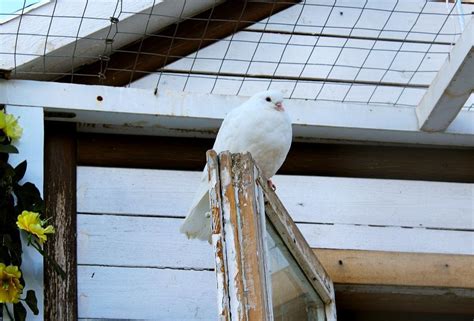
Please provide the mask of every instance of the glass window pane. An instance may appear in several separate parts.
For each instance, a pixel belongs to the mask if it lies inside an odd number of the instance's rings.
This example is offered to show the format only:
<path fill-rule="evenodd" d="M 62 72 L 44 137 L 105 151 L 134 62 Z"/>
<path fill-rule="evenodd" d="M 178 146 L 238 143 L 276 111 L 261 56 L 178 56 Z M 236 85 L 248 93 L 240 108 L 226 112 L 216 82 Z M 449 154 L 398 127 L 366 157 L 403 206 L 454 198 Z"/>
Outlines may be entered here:
<path fill-rule="evenodd" d="M 271 278 L 273 314 L 275 321 L 325 321 L 324 304 L 297 264 L 295 260 L 267 218 L 266 223 L 266 239 L 269 255 L 269 266 Z"/>

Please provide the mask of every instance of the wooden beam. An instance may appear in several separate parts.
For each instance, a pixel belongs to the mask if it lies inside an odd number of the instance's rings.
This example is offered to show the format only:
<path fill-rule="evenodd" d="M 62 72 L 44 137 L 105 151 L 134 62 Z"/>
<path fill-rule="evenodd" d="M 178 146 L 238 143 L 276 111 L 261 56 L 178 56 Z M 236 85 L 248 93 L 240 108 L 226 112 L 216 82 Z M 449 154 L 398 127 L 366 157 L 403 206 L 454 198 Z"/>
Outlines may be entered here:
<path fill-rule="evenodd" d="M 76 222 L 76 148 L 75 125 L 64 123 L 54 123 L 46 125 L 45 146 L 45 190 L 46 217 L 51 218 L 50 222 L 56 229 L 55 237 L 45 245 L 45 251 L 47 255 L 55 260 L 63 269 L 66 273 L 65 279 L 60 276 L 45 259 L 44 286 L 45 305 L 44 320 L 49 321 L 59 320 L 70 321 L 77 320 L 78 315 L 77 306 L 77 287 Z"/>
<path fill-rule="evenodd" d="M 287 158 L 278 174 L 376 178 L 424 180 L 474 183 L 474 149 L 455 149 L 407 147 L 334 144 L 298 143 L 293 143 Z M 202 171 L 205 164 L 205 152 L 213 146 L 213 139 L 197 139 L 164 137 L 78 133 L 78 161 L 79 165 L 93 166 L 188 170 Z"/>
<path fill-rule="evenodd" d="M 445 131 L 460 111 L 471 94 L 474 90 L 474 19 L 471 19 L 444 64 L 441 68 L 416 109 L 420 129 L 429 132 Z"/>
<path fill-rule="evenodd" d="M 384 286 L 360 285 L 350 285 L 340 284 L 335 286 L 338 309 L 353 311 L 378 311 L 387 314 L 404 312 L 407 313 L 418 313 L 445 314 L 469 315 L 471 320 L 474 313 L 474 290 L 470 289 L 418 287 Z M 447 320 L 451 321 L 452 319 L 428 319 L 431 320 Z M 405 318 L 398 319 L 397 318 L 388 320 L 407 320 Z M 409 320 L 421 320 L 417 318 L 407 319 Z"/>
<path fill-rule="evenodd" d="M 81 85 L 21 80 L 0 80 L 0 103 L 11 105 L 44 107 L 46 119 L 92 124 L 91 130 L 114 131 L 125 132 L 130 130 L 134 134 L 172 136 L 214 136 L 223 119 L 228 112 L 249 99 L 241 96 L 193 93 L 179 91 L 161 90 L 155 95 L 152 90 L 121 87 Z M 474 147 L 474 113 L 463 110 L 444 133 L 426 133 L 419 130 L 415 109 L 399 106 L 322 101 L 318 100 L 289 99 L 284 103 L 293 123 L 293 133 L 295 140 L 313 141 L 332 140 L 437 145 Z"/>
<path fill-rule="evenodd" d="M 468 314 L 450 313 L 420 313 L 414 312 L 392 311 L 388 312 L 384 311 L 360 311 L 340 309 L 338 311 L 338 321 L 381 321 L 379 320 L 388 321 L 472 321 L 472 317 Z"/>
<path fill-rule="evenodd" d="M 362 284 L 431 287 L 462 288 L 474 289 L 474 256 L 464 255 L 414 253 L 350 250 L 313 249 L 317 257 L 328 272 L 334 283 L 347 284 Z"/>
<path fill-rule="evenodd" d="M 285 9 L 298 2 L 294 0 L 276 0 L 267 2 L 251 1 L 227 1 L 194 17 L 169 26 L 157 33 L 153 34 L 145 39 L 120 48 L 110 55 L 110 59 L 107 63 L 107 68 L 103 71 L 103 62 L 99 61 L 89 65 L 82 67 L 74 72 L 80 76 L 74 76 L 73 81 L 77 83 L 88 84 L 99 84 L 117 86 L 123 86 L 148 74 L 155 71 L 164 66 L 207 46 L 273 14 Z M 71 82 L 71 76 L 67 76 L 57 80 L 61 82 Z M 81 75 L 92 75 L 98 77 L 83 76 Z M 97 76 L 102 72 L 102 78 Z"/>

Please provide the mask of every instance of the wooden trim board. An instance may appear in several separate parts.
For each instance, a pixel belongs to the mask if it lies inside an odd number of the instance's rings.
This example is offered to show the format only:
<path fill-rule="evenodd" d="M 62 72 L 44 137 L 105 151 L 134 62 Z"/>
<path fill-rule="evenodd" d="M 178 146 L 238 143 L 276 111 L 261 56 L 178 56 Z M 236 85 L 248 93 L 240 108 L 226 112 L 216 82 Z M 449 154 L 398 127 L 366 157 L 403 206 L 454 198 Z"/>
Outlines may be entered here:
<path fill-rule="evenodd" d="M 466 255 L 433 254 L 421 253 L 411 253 L 376 251 L 319 249 L 312 249 L 327 271 L 334 283 L 345 284 L 362 284 L 408 286 L 464 288 L 474 289 L 474 256 Z"/>
<path fill-rule="evenodd" d="M 300 1 L 290 0 L 278 0 L 273 2 L 241 1 L 228 1 L 214 7 L 190 19 L 178 22 L 146 38 L 123 47 L 111 54 L 106 70 L 102 69 L 103 62 L 99 61 L 82 67 L 75 71 L 76 75 L 73 79 L 74 83 L 91 84 L 99 84 L 117 86 L 124 86 L 162 67 L 211 44 L 280 11 L 291 6 Z M 72 82 L 71 76 L 59 78 L 59 82 Z M 97 77 L 83 76 L 81 75 L 97 75 Z M 99 73 L 103 73 L 103 78 L 98 77 Z"/>
<path fill-rule="evenodd" d="M 55 236 L 45 244 L 45 253 L 59 264 L 67 275 L 63 279 L 45 259 L 44 267 L 44 290 L 45 304 L 44 321 L 51 321 L 57 320 L 72 321 L 77 320 L 78 315 L 77 290 L 77 254 L 76 233 L 77 229 L 76 212 L 76 150 L 75 124 L 63 123 L 50 123 L 46 126 L 45 137 L 45 181 L 44 185 L 46 209 L 46 217 L 51 218 L 50 222 L 56 229 Z"/>
<path fill-rule="evenodd" d="M 357 311 L 379 311 L 390 315 L 393 312 L 399 313 L 402 312 L 438 314 L 470 315 L 471 319 L 474 312 L 474 291 L 471 289 L 445 288 L 427 287 L 421 288 L 417 287 L 387 286 L 359 285 L 350 285 L 340 284 L 335 286 L 338 309 L 342 310 Z M 397 320 L 406 320 L 402 318 Z M 409 319 L 412 320 L 420 320 L 418 319 Z"/>
<path fill-rule="evenodd" d="M 474 183 L 474 149 L 454 149 L 368 145 L 334 144 L 308 143 L 293 143 L 287 159 L 278 174 L 299 175 L 311 175 L 326 176 L 424 180 Z M 205 152 L 212 147 L 213 139 L 179 138 L 143 136 L 97 134 L 78 133 L 78 164 L 88 166 L 124 167 L 135 168 L 169 169 L 182 170 L 203 170 L 205 163 Z"/>

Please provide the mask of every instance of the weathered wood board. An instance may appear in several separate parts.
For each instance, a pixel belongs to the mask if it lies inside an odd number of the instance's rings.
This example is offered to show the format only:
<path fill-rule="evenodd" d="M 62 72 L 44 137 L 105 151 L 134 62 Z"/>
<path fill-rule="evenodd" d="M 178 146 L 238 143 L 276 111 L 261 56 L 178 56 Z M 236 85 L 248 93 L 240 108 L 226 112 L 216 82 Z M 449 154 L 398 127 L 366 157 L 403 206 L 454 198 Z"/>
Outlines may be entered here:
<path fill-rule="evenodd" d="M 299 176 L 276 176 L 275 181 L 278 187 L 277 193 L 297 223 L 307 223 L 354 224 L 420 228 L 421 227 L 470 230 L 474 229 L 472 196 L 474 192 L 474 184 L 393 180 Z M 179 217 L 185 217 L 201 174 L 200 172 L 161 170 L 78 167 L 78 212 L 85 213 L 143 215 Z"/>
<path fill-rule="evenodd" d="M 216 284 L 212 247 L 205 242 L 187 240 L 178 230 L 201 173 L 197 172 L 133 169 L 78 167 L 78 269 L 79 317 L 83 319 L 94 318 L 112 318 L 182 320 L 213 320 L 217 317 Z M 322 248 L 321 262 L 328 265 L 336 280 L 350 281 L 343 270 L 355 271 L 359 268 L 364 270 L 362 262 L 370 262 L 375 283 L 384 284 L 388 282 L 416 285 L 445 286 L 452 282 L 458 287 L 463 281 L 452 277 L 453 271 L 462 271 L 463 264 L 473 258 L 472 203 L 472 184 L 443 183 L 409 181 L 289 176 L 276 176 L 279 195 L 291 214 L 301 219 L 297 225 L 312 248 Z M 410 278 L 398 270 L 389 271 L 376 263 L 385 258 L 394 258 L 390 252 L 409 263 L 412 256 L 419 257 L 419 252 L 424 252 L 426 264 L 409 264 L 408 268 L 419 276 Z M 422 273 L 435 274 L 440 271 L 438 279 L 424 277 Z M 367 280 L 367 275 L 360 273 L 357 280 Z M 451 204 L 443 207 L 443 201 Z M 344 261 L 341 268 L 338 260 Z"/>

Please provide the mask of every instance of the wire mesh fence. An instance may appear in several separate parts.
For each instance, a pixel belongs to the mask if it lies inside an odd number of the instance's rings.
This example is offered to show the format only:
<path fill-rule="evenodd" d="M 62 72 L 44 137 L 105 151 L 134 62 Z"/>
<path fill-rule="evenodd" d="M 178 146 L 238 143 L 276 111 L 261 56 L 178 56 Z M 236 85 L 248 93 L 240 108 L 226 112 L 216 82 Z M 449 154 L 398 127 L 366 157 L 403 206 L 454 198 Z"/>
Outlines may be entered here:
<path fill-rule="evenodd" d="M 13 78 L 39 79 L 81 83 L 141 87 L 157 92 L 167 89 L 231 95 L 250 95 L 257 91 L 272 88 L 282 89 L 288 98 L 416 106 L 446 59 L 474 11 L 474 4 L 448 1 L 395 0 L 373 1 L 365 0 L 249 1 L 185 0 L 173 1 L 145 0 L 140 2 L 123 0 L 55 0 L 46 1 L 24 0 L 6 0 L 19 6 L 15 12 L 13 5 L 0 4 L 0 68 L 5 76 Z M 473 109 L 472 96 L 464 108 Z"/>

